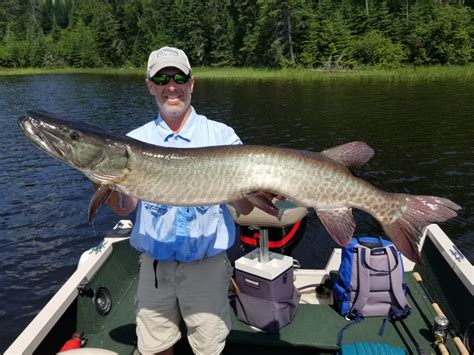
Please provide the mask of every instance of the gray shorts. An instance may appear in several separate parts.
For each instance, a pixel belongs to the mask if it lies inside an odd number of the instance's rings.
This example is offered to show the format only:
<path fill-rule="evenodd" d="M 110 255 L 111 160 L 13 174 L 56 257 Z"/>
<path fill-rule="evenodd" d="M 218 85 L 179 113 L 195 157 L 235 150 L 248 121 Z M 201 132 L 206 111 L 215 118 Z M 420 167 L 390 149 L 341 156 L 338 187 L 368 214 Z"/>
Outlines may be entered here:
<path fill-rule="evenodd" d="M 142 253 L 139 283 L 136 298 L 136 313 L 138 344 L 138 350 L 143 354 L 160 352 L 173 346 L 181 337 L 179 326 L 182 317 L 186 325 L 188 340 L 195 354 L 219 354 L 224 350 L 225 340 L 231 329 L 230 307 L 228 296 L 229 279 L 231 275 L 232 269 L 225 252 L 212 257 L 189 263 L 181 263 L 174 261 L 159 261 L 156 266 L 156 276 L 157 288 L 155 288 L 155 271 L 152 257 Z"/>

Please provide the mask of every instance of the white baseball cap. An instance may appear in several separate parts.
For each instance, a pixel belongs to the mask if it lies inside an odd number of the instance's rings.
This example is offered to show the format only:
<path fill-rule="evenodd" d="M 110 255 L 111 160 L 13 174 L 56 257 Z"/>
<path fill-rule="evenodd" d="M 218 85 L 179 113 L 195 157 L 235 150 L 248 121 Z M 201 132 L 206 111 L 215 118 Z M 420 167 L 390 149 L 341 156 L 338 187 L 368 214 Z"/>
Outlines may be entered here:
<path fill-rule="evenodd" d="M 191 67 L 188 59 L 186 55 L 183 50 L 173 47 L 163 47 L 159 49 L 154 51 L 150 55 L 148 60 L 147 73 L 147 78 L 153 77 L 157 72 L 166 67 L 174 67 L 180 70 L 187 75 L 191 73 Z"/>

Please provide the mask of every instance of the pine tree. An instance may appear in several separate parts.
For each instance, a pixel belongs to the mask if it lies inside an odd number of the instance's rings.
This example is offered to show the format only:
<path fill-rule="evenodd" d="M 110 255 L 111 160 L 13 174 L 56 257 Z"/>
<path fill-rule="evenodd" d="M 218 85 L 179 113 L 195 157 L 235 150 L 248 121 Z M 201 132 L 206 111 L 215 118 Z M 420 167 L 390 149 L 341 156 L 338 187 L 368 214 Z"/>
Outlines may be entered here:
<path fill-rule="evenodd" d="M 209 0 L 207 4 L 205 24 L 204 28 L 207 29 L 206 36 L 208 39 L 208 47 L 206 50 L 207 55 L 203 64 L 205 65 L 224 66 L 232 66 L 236 62 L 233 55 L 233 39 L 235 36 L 234 22 L 231 16 L 223 16 L 223 14 L 229 14 L 230 12 L 231 0 Z"/>

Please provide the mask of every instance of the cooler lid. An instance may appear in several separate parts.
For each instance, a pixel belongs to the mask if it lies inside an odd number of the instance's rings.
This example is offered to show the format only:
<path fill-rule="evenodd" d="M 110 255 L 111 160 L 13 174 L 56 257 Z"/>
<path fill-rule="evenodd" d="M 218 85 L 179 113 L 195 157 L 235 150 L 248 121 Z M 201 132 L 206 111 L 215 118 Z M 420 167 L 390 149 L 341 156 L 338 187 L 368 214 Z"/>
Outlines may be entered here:
<path fill-rule="evenodd" d="M 235 261 L 235 269 L 264 278 L 271 281 L 293 266 L 293 259 L 292 257 L 272 252 L 269 252 L 269 261 L 263 263 L 259 261 L 259 247 Z"/>

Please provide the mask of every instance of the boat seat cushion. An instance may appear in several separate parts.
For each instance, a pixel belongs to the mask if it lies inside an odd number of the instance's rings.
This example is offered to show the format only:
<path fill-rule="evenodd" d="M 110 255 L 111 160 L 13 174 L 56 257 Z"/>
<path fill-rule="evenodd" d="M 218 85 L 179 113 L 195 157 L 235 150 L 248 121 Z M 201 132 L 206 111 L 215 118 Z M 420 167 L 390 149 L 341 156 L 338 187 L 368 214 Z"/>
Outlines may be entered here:
<path fill-rule="evenodd" d="M 276 217 L 265 212 L 258 208 L 254 208 L 250 214 L 246 215 L 239 214 L 234 207 L 230 204 L 227 205 L 235 222 L 240 225 L 245 226 L 272 227 L 285 227 L 301 220 L 307 215 L 308 209 L 304 207 L 299 207 L 288 201 L 285 201 L 274 199 L 273 202 L 281 211 L 280 216 Z"/>
<path fill-rule="evenodd" d="M 119 355 L 116 352 L 101 348 L 92 348 L 84 347 L 82 348 L 67 350 L 68 355 Z M 57 354 L 62 354 L 66 353 L 66 352 L 62 352 Z"/>

